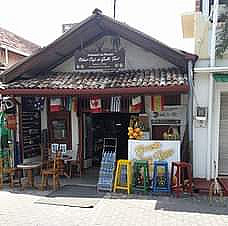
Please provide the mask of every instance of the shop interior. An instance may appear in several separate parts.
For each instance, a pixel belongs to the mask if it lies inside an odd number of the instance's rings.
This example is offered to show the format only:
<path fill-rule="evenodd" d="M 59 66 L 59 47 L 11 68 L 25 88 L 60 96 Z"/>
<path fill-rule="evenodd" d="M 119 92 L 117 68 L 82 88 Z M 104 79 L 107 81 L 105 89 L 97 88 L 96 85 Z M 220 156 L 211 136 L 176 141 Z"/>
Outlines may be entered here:
<path fill-rule="evenodd" d="M 116 138 L 117 142 L 116 151 L 117 159 L 128 159 L 128 128 L 131 114 L 125 113 L 98 113 L 96 114 L 90 114 L 86 115 L 86 126 L 85 146 L 84 159 L 88 161 L 89 159 L 88 167 L 99 167 L 101 162 L 103 148 L 104 148 L 103 141 L 104 143 L 104 138 Z M 112 144 L 113 146 L 116 144 Z M 87 168 L 87 166 L 84 167 Z"/>

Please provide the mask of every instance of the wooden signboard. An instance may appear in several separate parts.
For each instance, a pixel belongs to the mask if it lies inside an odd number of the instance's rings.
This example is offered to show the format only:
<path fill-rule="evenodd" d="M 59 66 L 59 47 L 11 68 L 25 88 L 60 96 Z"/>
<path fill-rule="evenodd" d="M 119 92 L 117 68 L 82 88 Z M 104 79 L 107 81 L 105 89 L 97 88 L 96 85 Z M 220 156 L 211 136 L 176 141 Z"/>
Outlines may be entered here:
<path fill-rule="evenodd" d="M 124 49 L 122 49 L 118 51 L 110 51 L 90 52 L 78 52 L 78 50 L 75 54 L 75 69 L 78 70 L 100 69 L 115 69 L 124 68 L 125 66 L 125 53 Z"/>

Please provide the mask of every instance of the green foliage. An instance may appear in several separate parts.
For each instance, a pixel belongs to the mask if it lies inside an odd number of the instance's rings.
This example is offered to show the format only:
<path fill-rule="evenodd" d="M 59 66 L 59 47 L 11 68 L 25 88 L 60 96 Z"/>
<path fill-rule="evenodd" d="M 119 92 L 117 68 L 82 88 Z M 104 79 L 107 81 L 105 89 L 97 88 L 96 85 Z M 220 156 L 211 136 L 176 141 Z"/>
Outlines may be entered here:
<path fill-rule="evenodd" d="M 217 33 L 216 51 L 216 55 L 221 58 L 222 58 L 225 52 L 228 48 L 228 10 L 226 13 L 222 14 L 219 18 L 220 22 L 223 24 L 222 27 L 221 31 Z M 225 6 L 228 7 L 228 2 L 223 4 L 227 5 Z"/>

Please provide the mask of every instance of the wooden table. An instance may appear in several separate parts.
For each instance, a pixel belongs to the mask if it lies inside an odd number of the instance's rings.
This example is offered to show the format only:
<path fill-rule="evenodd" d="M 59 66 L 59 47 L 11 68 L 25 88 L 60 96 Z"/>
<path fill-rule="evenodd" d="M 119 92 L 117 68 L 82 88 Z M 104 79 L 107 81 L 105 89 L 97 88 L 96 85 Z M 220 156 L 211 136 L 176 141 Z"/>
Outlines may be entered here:
<path fill-rule="evenodd" d="M 35 187 L 34 184 L 33 169 L 39 168 L 41 165 L 41 163 L 24 163 L 26 164 L 21 164 L 17 165 L 17 168 L 20 169 L 27 171 L 27 183 L 26 185 L 33 187 Z"/>

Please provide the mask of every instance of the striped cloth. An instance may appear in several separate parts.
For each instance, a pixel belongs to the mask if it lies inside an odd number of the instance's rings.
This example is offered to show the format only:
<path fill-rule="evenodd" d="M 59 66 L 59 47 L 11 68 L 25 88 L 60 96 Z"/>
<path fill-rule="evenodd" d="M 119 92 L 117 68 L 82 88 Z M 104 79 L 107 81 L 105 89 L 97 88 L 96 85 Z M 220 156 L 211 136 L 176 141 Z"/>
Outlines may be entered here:
<path fill-rule="evenodd" d="M 110 108 L 111 112 L 120 112 L 121 106 L 121 96 L 113 96 L 115 97 L 111 97 L 111 110 Z"/>

